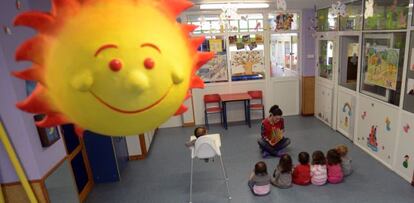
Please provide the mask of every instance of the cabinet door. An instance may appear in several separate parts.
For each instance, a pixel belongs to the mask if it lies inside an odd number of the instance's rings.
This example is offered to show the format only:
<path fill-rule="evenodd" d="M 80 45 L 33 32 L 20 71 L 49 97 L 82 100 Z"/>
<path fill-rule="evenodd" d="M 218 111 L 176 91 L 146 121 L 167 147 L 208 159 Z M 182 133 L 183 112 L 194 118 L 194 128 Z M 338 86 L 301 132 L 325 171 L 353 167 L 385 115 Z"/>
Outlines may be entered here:
<path fill-rule="evenodd" d="M 88 157 L 91 167 L 94 179 L 96 183 L 112 182 L 119 181 L 119 174 L 118 170 L 117 161 L 115 157 L 114 148 L 111 137 L 104 136 L 87 131 L 84 136 L 84 141 Z"/>

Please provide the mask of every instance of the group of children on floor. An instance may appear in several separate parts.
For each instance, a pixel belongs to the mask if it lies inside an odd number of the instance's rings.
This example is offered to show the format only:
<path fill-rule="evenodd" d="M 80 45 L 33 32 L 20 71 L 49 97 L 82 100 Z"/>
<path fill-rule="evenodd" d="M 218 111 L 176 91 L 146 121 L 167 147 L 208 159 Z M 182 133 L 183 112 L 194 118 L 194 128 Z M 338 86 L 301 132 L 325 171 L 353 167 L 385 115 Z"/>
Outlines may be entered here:
<path fill-rule="evenodd" d="M 312 153 L 312 161 L 310 164 L 310 155 L 306 152 L 300 152 L 298 156 L 299 164 L 293 168 L 292 160 L 290 155 L 286 154 L 281 157 L 278 165 L 270 177 L 268 173 L 266 164 L 262 161 L 255 164 L 254 172 L 251 175 L 249 179 L 248 184 L 253 194 L 260 196 L 270 194 L 270 186 L 271 184 L 279 188 L 288 188 L 292 186 L 292 184 L 303 185 L 307 185 L 311 184 L 320 186 L 327 183 L 336 184 L 342 182 L 344 177 L 350 175 L 352 172 L 351 159 L 347 156 L 348 148 L 344 145 L 340 145 L 333 149 L 329 150 L 326 155 L 326 159 L 323 152 L 318 150 Z"/>

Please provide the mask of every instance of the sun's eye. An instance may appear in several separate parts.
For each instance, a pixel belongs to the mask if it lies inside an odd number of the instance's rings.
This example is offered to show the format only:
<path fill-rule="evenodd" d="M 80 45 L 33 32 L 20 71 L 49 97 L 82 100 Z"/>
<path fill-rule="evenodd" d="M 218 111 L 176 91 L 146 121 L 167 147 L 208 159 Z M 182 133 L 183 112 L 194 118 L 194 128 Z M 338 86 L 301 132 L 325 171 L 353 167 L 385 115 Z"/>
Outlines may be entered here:
<path fill-rule="evenodd" d="M 151 58 L 147 58 L 144 60 L 144 64 L 145 68 L 149 70 L 154 68 L 155 64 L 154 60 Z"/>
<path fill-rule="evenodd" d="M 109 63 L 109 67 L 112 71 L 117 72 L 121 70 L 122 68 L 122 61 L 118 59 L 112 59 Z"/>

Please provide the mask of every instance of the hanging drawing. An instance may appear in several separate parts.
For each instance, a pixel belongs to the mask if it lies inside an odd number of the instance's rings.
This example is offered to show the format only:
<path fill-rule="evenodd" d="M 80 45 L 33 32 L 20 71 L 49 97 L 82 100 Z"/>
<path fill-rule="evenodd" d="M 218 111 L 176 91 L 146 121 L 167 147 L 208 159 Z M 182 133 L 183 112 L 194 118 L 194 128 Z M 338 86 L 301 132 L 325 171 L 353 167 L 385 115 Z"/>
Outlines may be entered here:
<path fill-rule="evenodd" d="M 283 31 L 292 30 L 292 25 L 294 22 L 294 14 L 292 13 L 281 13 L 277 14 L 274 20 L 274 22 L 275 22 L 271 28 L 272 30 L 277 31 Z"/>
<path fill-rule="evenodd" d="M 19 10 L 21 9 L 22 5 L 21 1 L 20 0 L 16 0 L 15 3 L 16 9 Z"/>
<path fill-rule="evenodd" d="M 264 75 L 265 70 L 264 67 L 264 55 L 263 50 L 259 50 L 255 51 L 235 51 L 231 52 L 231 61 L 230 61 L 232 73 L 232 77 L 236 76 L 257 75 Z"/>
<path fill-rule="evenodd" d="M 209 51 L 217 53 L 218 52 L 223 52 L 223 40 L 221 39 L 210 39 L 208 40 L 209 44 L 209 49 L 210 49 Z"/>
<path fill-rule="evenodd" d="M 332 4 L 331 9 L 332 14 L 336 16 L 345 16 L 346 14 L 346 5 L 343 3 L 339 1 L 335 2 L 337 3 Z"/>
<path fill-rule="evenodd" d="M 11 29 L 7 26 L 3 25 L 3 30 L 6 35 L 11 35 L 12 34 Z"/>
<path fill-rule="evenodd" d="M 276 5 L 278 10 L 283 10 L 284 12 L 287 8 L 287 5 L 286 0 L 276 0 Z"/>
<path fill-rule="evenodd" d="M 348 112 L 348 115 L 351 116 L 352 116 L 352 114 L 351 105 L 347 102 L 346 102 L 343 107 L 343 112 L 345 112 L 343 113 Z"/>
<path fill-rule="evenodd" d="M 351 106 L 348 102 L 345 102 L 342 108 L 342 112 L 340 118 L 340 123 L 344 131 L 345 130 L 349 128 L 350 120 L 352 115 L 352 111 Z"/>
<path fill-rule="evenodd" d="M 222 54 L 216 54 L 215 57 L 204 65 L 198 70 L 197 75 L 201 77 L 201 78 L 205 83 L 216 82 L 223 82 L 228 80 L 227 73 L 227 58 L 225 53 L 220 53 Z"/>
<path fill-rule="evenodd" d="M 380 86 L 389 89 L 396 90 L 397 82 L 398 71 L 399 55 L 399 49 L 394 49 L 382 47 L 369 47 L 366 52 L 367 54 L 367 69 L 365 75 L 365 83 Z"/>
<path fill-rule="evenodd" d="M 410 156 L 406 155 L 404 156 L 404 160 L 402 164 L 404 168 L 408 168 L 408 165 L 409 157 Z"/>
<path fill-rule="evenodd" d="M 378 151 L 377 134 L 377 126 L 372 125 L 370 131 L 369 136 L 367 138 L 367 145 L 372 151 L 376 152 Z"/>

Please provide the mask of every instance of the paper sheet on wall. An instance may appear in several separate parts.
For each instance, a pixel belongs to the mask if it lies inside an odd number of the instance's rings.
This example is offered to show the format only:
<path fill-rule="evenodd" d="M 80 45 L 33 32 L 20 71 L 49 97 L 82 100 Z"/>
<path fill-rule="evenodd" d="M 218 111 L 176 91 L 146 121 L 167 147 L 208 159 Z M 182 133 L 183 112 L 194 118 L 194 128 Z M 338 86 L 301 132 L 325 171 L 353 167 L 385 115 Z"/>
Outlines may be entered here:
<path fill-rule="evenodd" d="M 222 46 L 222 40 L 220 39 L 210 39 L 209 42 L 210 51 L 214 52 L 218 53 L 216 52 L 221 52 L 223 51 Z"/>
<path fill-rule="evenodd" d="M 410 70 L 413 71 L 414 71 L 414 47 L 411 51 L 410 66 Z"/>
<path fill-rule="evenodd" d="M 380 86 L 389 89 L 396 90 L 397 82 L 398 71 L 399 55 L 399 49 L 386 48 L 382 47 L 371 47 L 367 49 L 367 69 L 365 75 L 365 83 Z"/>

